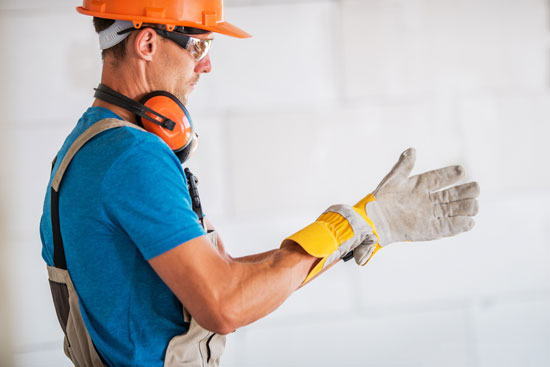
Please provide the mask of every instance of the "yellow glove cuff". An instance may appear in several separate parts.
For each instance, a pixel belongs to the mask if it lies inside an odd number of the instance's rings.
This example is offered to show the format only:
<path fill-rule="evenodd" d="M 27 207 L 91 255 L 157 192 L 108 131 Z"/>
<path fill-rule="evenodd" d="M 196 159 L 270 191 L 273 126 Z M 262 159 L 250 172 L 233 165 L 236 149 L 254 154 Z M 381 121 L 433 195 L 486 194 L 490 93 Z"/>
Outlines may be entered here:
<path fill-rule="evenodd" d="M 327 261 L 328 257 L 338 250 L 339 246 L 343 243 L 351 239 L 354 235 L 353 229 L 348 220 L 338 213 L 332 212 L 326 212 L 319 217 L 315 222 L 287 238 L 297 243 L 310 255 L 321 259 L 310 272 L 303 283 L 307 282 L 318 274 L 324 267 Z"/>
<path fill-rule="evenodd" d="M 338 213 L 329 212 L 323 214 L 313 223 L 287 238 L 297 243 L 309 254 L 314 257 L 322 258 L 328 256 L 338 249 L 339 245 L 352 238 L 354 234 L 351 226 L 347 220 Z"/>
<path fill-rule="evenodd" d="M 328 258 L 328 257 L 329 256 L 325 257 L 320 261 L 315 266 L 310 272 L 307 276 L 305 280 L 303 281 L 302 285 L 308 282 L 318 274 L 322 271 Z"/>

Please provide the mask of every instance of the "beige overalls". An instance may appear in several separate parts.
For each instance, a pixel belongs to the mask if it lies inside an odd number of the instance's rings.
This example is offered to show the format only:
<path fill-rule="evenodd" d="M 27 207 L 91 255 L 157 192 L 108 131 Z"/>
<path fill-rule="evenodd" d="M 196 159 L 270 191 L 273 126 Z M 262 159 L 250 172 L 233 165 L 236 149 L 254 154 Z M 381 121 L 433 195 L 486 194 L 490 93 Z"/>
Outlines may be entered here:
<path fill-rule="evenodd" d="M 94 124 L 75 140 L 62 161 L 51 184 L 51 207 L 52 227 L 54 243 L 54 267 L 47 266 L 48 276 L 58 320 L 65 334 L 64 343 L 65 354 L 69 357 L 76 367 L 101 366 L 107 366 L 97 352 L 83 321 L 80 310 L 78 297 L 67 268 L 59 222 L 59 189 L 64 174 L 72 159 L 82 146 L 96 135 L 106 130 L 125 126 L 133 128 L 142 129 L 137 126 L 128 122 L 116 119 L 104 119 Z M 225 337 L 202 328 L 191 316 L 184 307 L 184 320 L 191 323 L 189 329 L 185 334 L 173 337 L 167 347 L 164 363 L 164 367 L 218 367 L 225 345 Z M 213 231 L 207 234 L 213 246 L 217 247 L 217 234 Z"/>

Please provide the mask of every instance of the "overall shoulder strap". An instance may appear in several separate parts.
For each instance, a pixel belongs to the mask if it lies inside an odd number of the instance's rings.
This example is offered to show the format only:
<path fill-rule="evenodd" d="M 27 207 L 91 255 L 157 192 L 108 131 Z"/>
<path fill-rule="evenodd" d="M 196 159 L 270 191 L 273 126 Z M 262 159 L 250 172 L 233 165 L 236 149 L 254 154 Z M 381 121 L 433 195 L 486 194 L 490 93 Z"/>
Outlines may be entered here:
<path fill-rule="evenodd" d="M 125 126 L 145 131 L 145 130 L 127 121 L 111 118 L 100 121 L 94 124 L 80 135 L 72 144 L 61 162 L 56 172 L 51 184 L 51 214 L 54 250 L 54 266 L 62 269 L 67 270 L 67 267 L 63 243 L 60 230 L 59 211 L 59 191 L 62 179 L 69 165 L 76 154 L 88 141 L 102 132 L 111 129 Z"/>

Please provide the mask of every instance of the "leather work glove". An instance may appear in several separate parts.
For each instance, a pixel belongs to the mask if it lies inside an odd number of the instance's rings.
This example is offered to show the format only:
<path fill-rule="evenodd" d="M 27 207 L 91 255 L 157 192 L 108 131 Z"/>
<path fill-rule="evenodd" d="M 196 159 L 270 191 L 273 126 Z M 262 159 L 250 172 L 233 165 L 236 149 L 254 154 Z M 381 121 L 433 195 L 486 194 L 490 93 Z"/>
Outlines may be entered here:
<path fill-rule="evenodd" d="M 286 239 L 293 241 L 299 245 L 309 254 L 320 259 L 307 276 L 303 283 L 307 283 L 343 258 L 347 260 L 353 256 L 358 264 L 365 265 L 380 248 L 394 242 L 403 241 L 425 241 L 453 235 L 470 230 L 475 223 L 471 217 L 477 214 L 478 206 L 476 198 L 479 194 L 479 185 L 474 182 L 438 191 L 459 181 L 464 175 L 464 169 L 459 166 L 450 166 L 408 178 L 415 164 L 415 150 L 411 148 L 404 152 L 397 163 L 376 189 L 352 207 L 348 205 L 335 205 L 330 207 L 313 223 Z"/>
<path fill-rule="evenodd" d="M 464 176 L 464 169 L 460 166 L 451 166 L 431 171 L 415 176 L 409 177 L 415 163 L 416 155 L 415 149 L 411 148 L 403 152 L 398 161 L 387 176 L 383 179 L 375 191 L 356 204 L 354 208 L 367 220 L 371 220 L 379 239 L 378 243 L 363 244 L 354 249 L 354 257 L 357 264 L 365 265 L 380 248 L 395 242 L 406 241 L 427 241 L 456 235 L 470 230 L 474 225 L 473 217 L 478 213 L 478 203 L 477 199 L 480 190 L 477 182 L 472 182 L 443 189 L 456 183 Z"/>

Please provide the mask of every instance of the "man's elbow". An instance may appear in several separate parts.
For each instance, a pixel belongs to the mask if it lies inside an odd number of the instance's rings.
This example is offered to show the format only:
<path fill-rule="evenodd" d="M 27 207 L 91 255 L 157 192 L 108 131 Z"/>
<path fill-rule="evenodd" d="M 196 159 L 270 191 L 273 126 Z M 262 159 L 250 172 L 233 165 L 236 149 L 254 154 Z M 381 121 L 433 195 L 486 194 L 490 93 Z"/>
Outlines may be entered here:
<path fill-rule="evenodd" d="M 223 335 L 227 335 L 234 332 L 237 328 L 233 326 L 230 324 L 221 324 L 213 330 L 212 331 L 218 334 Z"/>
<path fill-rule="evenodd" d="M 220 306 L 210 312 L 204 314 L 197 318 L 196 319 L 200 326 L 207 330 L 214 332 L 221 335 L 226 335 L 231 333 L 241 326 L 237 320 L 236 313 L 232 308 L 225 305 Z"/>

